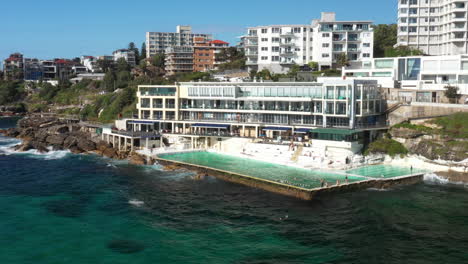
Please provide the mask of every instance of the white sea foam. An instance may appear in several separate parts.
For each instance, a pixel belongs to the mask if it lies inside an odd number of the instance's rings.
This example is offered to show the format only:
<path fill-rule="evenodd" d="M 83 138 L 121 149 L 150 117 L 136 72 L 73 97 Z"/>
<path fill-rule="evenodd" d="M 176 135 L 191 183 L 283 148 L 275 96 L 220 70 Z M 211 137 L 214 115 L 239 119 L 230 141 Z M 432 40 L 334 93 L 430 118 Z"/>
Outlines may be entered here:
<path fill-rule="evenodd" d="M 467 183 L 463 182 L 459 182 L 451 181 L 448 179 L 440 176 L 434 173 L 426 173 L 424 176 L 424 180 L 426 183 L 435 184 L 439 184 L 444 185 L 448 184 L 461 185 L 468 185 Z"/>
<path fill-rule="evenodd" d="M 136 199 L 132 199 L 128 201 L 128 203 L 137 207 L 140 207 L 144 205 L 144 202 Z"/>
<path fill-rule="evenodd" d="M 65 157 L 69 154 L 70 154 L 70 151 L 66 150 L 53 151 L 52 147 L 47 148 L 49 151 L 45 153 L 42 153 L 35 149 L 32 149 L 24 152 L 18 151 L 14 149 L 15 146 L 21 143 L 21 141 L 16 139 L 8 139 L 2 138 L 1 141 L 3 143 L 7 142 L 7 144 L 3 145 L 0 146 L 0 154 L 7 155 L 27 155 L 34 158 L 38 158 L 46 160 L 52 160 L 61 159 Z"/>

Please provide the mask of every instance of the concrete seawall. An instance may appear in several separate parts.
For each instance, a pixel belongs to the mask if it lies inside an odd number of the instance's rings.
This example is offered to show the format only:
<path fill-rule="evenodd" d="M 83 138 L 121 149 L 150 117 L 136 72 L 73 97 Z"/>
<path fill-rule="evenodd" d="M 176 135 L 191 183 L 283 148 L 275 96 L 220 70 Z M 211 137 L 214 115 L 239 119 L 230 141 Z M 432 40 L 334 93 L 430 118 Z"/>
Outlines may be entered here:
<path fill-rule="evenodd" d="M 371 188 L 383 189 L 398 185 L 405 185 L 414 184 L 423 181 L 423 174 L 414 174 L 409 176 L 405 176 L 387 179 L 371 179 L 359 182 L 321 188 L 307 189 L 295 186 L 280 183 L 255 177 L 203 166 L 191 164 L 183 162 L 169 160 L 158 157 L 155 159 L 160 164 L 165 166 L 170 165 L 182 168 L 185 168 L 195 172 L 208 174 L 222 180 L 260 189 L 279 194 L 297 198 L 304 200 L 312 200 L 317 197 L 323 195 L 341 193 L 361 190 Z"/>

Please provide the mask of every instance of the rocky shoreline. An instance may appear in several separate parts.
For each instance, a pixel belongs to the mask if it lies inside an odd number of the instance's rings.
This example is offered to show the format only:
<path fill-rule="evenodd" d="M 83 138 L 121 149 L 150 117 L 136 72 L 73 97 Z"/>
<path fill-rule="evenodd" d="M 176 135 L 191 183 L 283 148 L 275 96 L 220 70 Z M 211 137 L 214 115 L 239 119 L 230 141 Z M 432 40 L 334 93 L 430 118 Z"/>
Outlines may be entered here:
<path fill-rule="evenodd" d="M 34 149 L 42 153 L 46 153 L 51 150 L 68 150 L 75 154 L 88 153 L 94 153 L 109 158 L 121 160 L 128 159 L 131 164 L 140 165 L 149 165 L 154 164 L 154 160 L 149 159 L 137 153 L 128 151 L 120 151 L 116 149 L 110 144 L 101 140 L 99 136 L 86 131 L 82 125 L 53 117 L 46 117 L 39 115 L 29 115 L 18 121 L 17 127 L 3 130 L 0 130 L 0 134 L 9 137 L 21 139 L 22 143 L 14 147 L 15 150 L 22 152 Z"/>

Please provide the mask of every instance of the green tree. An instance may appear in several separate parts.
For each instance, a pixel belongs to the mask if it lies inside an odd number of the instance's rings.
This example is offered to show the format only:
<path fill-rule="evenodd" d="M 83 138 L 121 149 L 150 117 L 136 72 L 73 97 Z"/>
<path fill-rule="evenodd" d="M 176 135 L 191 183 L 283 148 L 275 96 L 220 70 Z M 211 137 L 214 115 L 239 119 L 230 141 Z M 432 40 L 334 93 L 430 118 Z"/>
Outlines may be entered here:
<path fill-rule="evenodd" d="M 128 46 L 128 50 L 133 51 L 135 55 L 136 66 L 137 65 L 139 64 L 140 57 L 140 55 L 139 51 L 134 42 L 130 42 Z"/>
<path fill-rule="evenodd" d="M 0 105 L 9 104 L 13 103 L 21 99 L 25 96 L 24 89 L 24 85 L 22 82 L 14 81 L 0 81 Z"/>
<path fill-rule="evenodd" d="M 313 71 L 317 71 L 318 69 L 319 64 L 316 62 L 312 61 L 308 63 L 308 65 Z"/>
<path fill-rule="evenodd" d="M 343 68 L 341 67 L 349 66 L 349 60 L 346 54 L 347 53 L 341 53 L 337 55 L 336 60 L 336 64 L 339 69 Z"/>
<path fill-rule="evenodd" d="M 130 65 L 127 62 L 124 58 L 119 58 L 116 63 L 116 70 L 117 72 L 126 71 L 130 71 L 131 69 Z"/>
<path fill-rule="evenodd" d="M 406 46 L 399 46 L 395 48 L 392 47 L 385 50 L 385 57 L 398 57 L 417 56 L 424 55 L 424 53 L 420 50 L 416 49 Z"/>
<path fill-rule="evenodd" d="M 108 71 L 105 75 L 101 84 L 101 87 L 106 90 L 106 91 L 111 92 L 115 90 L 116 80 L 116 79 L 115 75 L 113 71 Z"/>
<path fill-rule="evenodd" d="M 151 58 L 151 64 L 156 67 L 163 68 L 165 67 L 165 55 L 163 53 L 159 53 L 155 55 Z"/>
<path fill-rule="evenodd" d="M 396 24 L 380 24 L 374 26 L 373 31 L 374 29 L 374 57 L 378 58 L 385 56 L 385 51 L 388 49 L 392 49 L 397 42 L 397 34 L 398 28 Z"/>
<path fill-rule="evenodd" d="M 215 60 L 219 63 L 221 63 L 218 67 L 219 71 L 245 69 L 246 61 L 245 55 L 243 51 L 241 51 L 235 47 L 228 47 L 230 48 L 222 49 L 220 53 L 216 54 L 216 56 Z"/>
<path fill-rule="evenodd" d="M 140 61 L 142 61 L 146 59 L 146 52 L 147 52 L 146 48 L 146 44 L 147 43 L 143 42 L 141 48 Z"/>
<path fill-rule="evenodd" d="M 108 72 L 109 70 L 113 70 L 114 66 L 114 61 L 106 60 L 98 60 L 97 63 L 98 67 L 101 68 L 104 73 Z"/>
<path fill-rule="evenodd" d="M 119 88 L 123 88 L 127 87 L 129 83 L 131 80 L 131 76 L 130 72 L 126 71 L 122 71 L 117 73 L 117 87 Z"/>
<path fill-rule="evenodd" d="M 457 103 L 461 96 L 459 93 L 459 88 L 455 86 L 449 85 L 445 87 L 444 95 L 448 98 L 450 103 L 454 104 Z"/>

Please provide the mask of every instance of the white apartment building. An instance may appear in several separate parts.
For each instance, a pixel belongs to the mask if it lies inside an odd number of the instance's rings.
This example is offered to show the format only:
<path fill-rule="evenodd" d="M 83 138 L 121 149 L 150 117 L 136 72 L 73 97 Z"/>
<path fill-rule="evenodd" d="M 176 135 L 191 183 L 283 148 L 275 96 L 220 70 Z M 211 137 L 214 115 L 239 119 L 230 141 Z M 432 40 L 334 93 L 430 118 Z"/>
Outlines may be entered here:
<path fill-rule="evenodd" d="M 429 55 L 456 55 L 468 53 L 468 1 L 464 0 L 398 0 L 398 35 L 397 46 L 407 46 L 418 49 Z"/>
<path fill-rule="evenodd" d="M 379 85 L 383 88 L 388 88 L 389 99 L 393 100 L 443 103 L 447 102 L 444 93 L 447 86 L 457 86 L 462 97 L 460 101 L 463 102 L 468 96 L 468 55 L 452 55 L 450 56 L 422 56 L 406 57 L 384 58 L 376 58 L 365 64 L 360 68 L 347 67 L 343 71 L 343 77 L 347 79 L 360 79 L 377 80 Z"/>
<path fill-rule="evenodd" d="M 146 57 L 149 58 L 159 53 L 165 53 L 166 49 L 171 47 L 178 46 L 183 46 L 190 47 L 194 45 L 193 37 L 203 37 L 207 41 L 214 40 L 211 34 L 193 34 L 191 26 L 184 26 L 178 25 L 175 32 L 146 32 L 146 44 L 147 50 Z"/>
<path fill-rule="evenodd" d="M 337 57 L 341 54 L 345 54 L 351 64 L 360 64 L 365 61 L 369 61 L 373 56 L 373 31 L 371 27 L 372 21 L 336 21 L 336 17 L 335 13 L 328 13 L 324 12 L 320 20 L 313 20 L 310 25 L 279 25 L 261 26 L 248 28 L 248 33 L 243 37 L 243 45 L 247 59 L 246 63 L 249 70 L 257 70 L 268 69 L 273 72 L 278 73 L 284 73 L 288 71 L 293 64 L 304 65 L 310 62 L 317 62 L 320 69 L 336 68 L 336 63 Z"/>
<path fill-rule="evenodd" d="M 132 66 L 136 66 L 136 63 L 135 52 L 131 50 L 125 49 L 120 49 L 115 51 L 114 50 L 113 55 L 114 61 L 118 61 L 120 58 L 124 58 L 127 62 L 128 64 Z"/>

